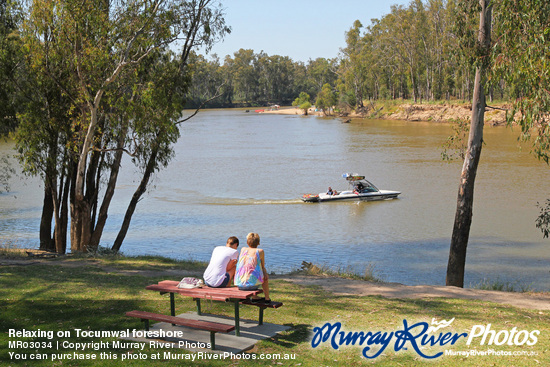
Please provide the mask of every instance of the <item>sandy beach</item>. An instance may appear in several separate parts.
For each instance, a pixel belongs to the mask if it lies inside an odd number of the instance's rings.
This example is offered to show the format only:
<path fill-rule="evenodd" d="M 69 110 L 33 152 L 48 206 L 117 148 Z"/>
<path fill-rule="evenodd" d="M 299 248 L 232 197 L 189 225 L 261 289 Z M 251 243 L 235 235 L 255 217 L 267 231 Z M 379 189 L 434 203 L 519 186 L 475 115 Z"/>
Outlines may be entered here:
<path fill-rule="evenodd" d="M 291 106 L 275 108 L 267 108 L 263 109 L 261 108 L 258 110 L 264 110 L 261 112 L 255 112 L 257 113 L 264 114 L 287 115 L 304 115 L 303 110 L 297 107 Z M 308 110 L 308 115 L 323 116 L 323 113 L 319 111 L 315 111 L 314 107 Z"/>
<path fill-rule="evenodd" d="M 260 109 L 264 111 L 260 112 L 256 112 L 256 113 L 265 114 L 286 115 L 303 115 L 303 111 L 297 107 L 289 106 L 291 107 L 270 108 Z"/>

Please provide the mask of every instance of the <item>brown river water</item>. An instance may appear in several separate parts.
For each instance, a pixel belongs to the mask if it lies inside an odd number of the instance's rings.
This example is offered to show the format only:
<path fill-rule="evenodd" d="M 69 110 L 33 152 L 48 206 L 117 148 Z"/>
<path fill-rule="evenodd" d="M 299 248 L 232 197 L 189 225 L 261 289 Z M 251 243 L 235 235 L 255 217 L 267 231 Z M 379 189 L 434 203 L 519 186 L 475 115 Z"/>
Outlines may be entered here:
<path fill-rule="evenodd" d="M 176 258 L 208 260 L 213 247 L 224 243 L 228 236 L 237 235 L 244 246 L 246 234 L 253 231 L 260 234 L 268 270 L 280 273 L 298 269 L 304 260 L 339 270 L 350 270 L 362 274 L 370 266 L 381 280 L 410 284 L 444 284 L 447 260 L 454 217 L 461 162 L 446 163 L 441 159 L 442 145 L 451 133 L 451 125 L 438 123 L 372 120 L 357 120 L 345 125 L 338 120 L 315 117 L 264 115 L 238 110 L 209 110 L 200 113 L 181 128 L 182 135 L 176 146 L 176 155 L 169 167 L 155 176 L 154 185 L 139 204 L 122 250 L 126 254 L 156 254 Z M 483 281 L 508 282 L 518 288 L 527 286 L 539 290 L 550 290 L 550 243 L 534 225 L 538 212 L 537 203 L 550 198 L 550 168 L 530 155 L 528 145 L 518 146 L 516 129 L 486 126 L 485 140 L 476 183 L 473 224 L 468 249 L 465 284 L 470 287 Z M 0 194 L 0 236 L 21 246 L 37 247 L 42 190 L 37 179 L 14 178 L 9 193 Z M 319 193 L 331 186 L 338 191 L 348 187 L 342 176 L 347 171 L 364 175 L 379 188 L 402 191 L 399 199 L 376 202 L 343 202 L 303 203 L 299 198 L 305 193 Z M 116 236 L 126 206 L 137 184 L 137 176 L 129 160 L 123 163 L 123 171 L 111 209 L 103 244 L 109 247 Z M 1 142 L 0 153 L 10 152 L 11 142 Z"/>

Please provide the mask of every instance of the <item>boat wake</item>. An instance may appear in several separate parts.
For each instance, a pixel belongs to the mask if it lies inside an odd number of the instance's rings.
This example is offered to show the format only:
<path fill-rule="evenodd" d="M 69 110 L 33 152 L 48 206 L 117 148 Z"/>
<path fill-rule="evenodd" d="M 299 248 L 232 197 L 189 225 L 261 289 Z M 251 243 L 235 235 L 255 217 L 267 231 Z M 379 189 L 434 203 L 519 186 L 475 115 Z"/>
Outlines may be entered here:
<path fill-rule="evenodd" d="M 240 206 L 245 205 L 281 205 L 298 204 L 302 204 L 302 201 L 299 199 L 258 199 L 250 198 L 246 199 L 230 198 L 218 198 L 210 197 L 205 200 L 204 204 L 209 205 L 236 205 Z"/>

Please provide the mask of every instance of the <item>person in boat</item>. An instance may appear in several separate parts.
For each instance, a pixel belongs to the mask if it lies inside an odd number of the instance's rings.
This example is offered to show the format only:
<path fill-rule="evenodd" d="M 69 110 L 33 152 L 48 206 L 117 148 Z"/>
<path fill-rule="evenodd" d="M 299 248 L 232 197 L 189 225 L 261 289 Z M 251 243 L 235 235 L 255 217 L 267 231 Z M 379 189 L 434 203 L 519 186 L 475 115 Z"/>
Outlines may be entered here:
<path fill-rule="evenodd" d="M 334 193 L 331 187 L 329 186 L 328 188 L 327 195 L 334 195 Z"/>
<path fill-rule="evenodd" d="M 235 275 L 238 253 L 237 249 L 239 244 L 239 239 L 233 236 L 228 238 L 225 246 L 218 246 L 214 249 L 208 266 L 203 275 L 204 281 L 207 286 L 215 288 L 221 288 L 229 286 Z"/>
<path fill-rule="evenodd" d="M 265 265 L 265 261 L 264 250 L 258 248 L 260 244 L 260 236 L 256 233 L 249 233 L 247 236 L 247 247 L 241 250 L 237 264 L 235 279 L 235 285 L 241 290 L 257 290 L 261 286 L 263 290 L 264 296 L 263 298 L 253 298 L 251 302 L 258 303 L 262 303 L 267 304 L 271 302 L 269 293 L 268 274 Z"/>

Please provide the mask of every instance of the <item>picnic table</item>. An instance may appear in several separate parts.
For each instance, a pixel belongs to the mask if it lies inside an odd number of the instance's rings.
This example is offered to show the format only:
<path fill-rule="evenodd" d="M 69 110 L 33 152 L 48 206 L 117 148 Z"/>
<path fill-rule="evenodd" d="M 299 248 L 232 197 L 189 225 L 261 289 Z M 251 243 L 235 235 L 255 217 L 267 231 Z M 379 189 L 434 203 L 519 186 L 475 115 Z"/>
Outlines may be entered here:
<path fill-rule="evenodd" d="M 201 300 L 206 300 L 228 302 L 234 303 L 235 335 L 240 337 L 240 321 L 239 308 L 240 304 L 254 305 L 259 307 L 259 325 L 263 325 L 263 313 L 266 308 L 277 308 L 283 305 L 281 302 L 273 302 L 265 304 L 255 303 L 251 302 L 252 297 L 262 293 L 261 289 L 257 290 L 247 291 L 240 290 L 236 287 L 214 288 L 206 286 L 199 288 L 186 289 L 184 288 L 178 288 L 179 281 L 166 280 L 145 287 L 148 290 L 158 291 L 162 294 L 170 293 L 170 312 L 171 316 L 175 316 L 175 300 L 174 295 L 177 294 L 193 298 L 196 302 L 197 315 L 201 315 Z"/>
<path fill-rule="evenodd" d="M 240 321 L 239 308 L 240 304 L 253 305 L 259 307 L 259 325 L 263 325 L 263 313 L 266 308 L 278 308 L 284 305 L 280 302 L 258 303 L 252 302 L 252 297 L 262 292 L 262 290 L 244 291 L 240 290 L 236 287 L 212 288 L 205 286 L 198 288 L 187 289 L 185 288 L 178 288 L 179 281 L 166 280 L 145 287 L 146 289 L 160 292 L 161 295 L 169 292 L 170 298 L 170 316 L 137 310 L 126 312 L 126 316 L 140 318 L 145 324 L 146 331 L 149 331 L 149 321 L 159 321 L 206 331 L 210 332 L 211 349 L 215 349 L 215 333 L 222 332 L 227 333 L 235 329 L 235 336 L 240 336 Z M 213 301 L 234 302 L 235 318 L 235 324 L 234 326 L 223 323 L 199 320 L 194 320 L 182 317 L 175 317 L 175 294 L 179 294 L 183 296 L 192 297 L 196 302 L 198 315 L 202 315 L 201 308 L 201 300 L 204 299 Z"/>
<path fill-rule="evenodd" d="M 170 293 L 170 308 L 171 316 L 175 316 L 175 300 L 174 296 L 176 293 L 184 296 L 191 297 L 196 301 L 197 309 L 197 315 L 201 315 L 201 300 L 203 299 L 215 301 L 232 302 L 234 303 L 235 315 L 235 333 L 238 337 L 240 334 L 240 325 L 239 303 L 262 292 L 261 290 L 247 291 L 240 291 L 237 287 L 217 288 L 212 288 L 205 286 L 198 288 L 187 289 L 183 288 L 178 288 L 179 281 L 164 280 L 158 283 L 147 286 L 147 290 L 159 291 L 161 294 Z"/>

